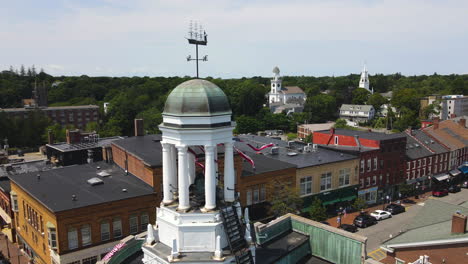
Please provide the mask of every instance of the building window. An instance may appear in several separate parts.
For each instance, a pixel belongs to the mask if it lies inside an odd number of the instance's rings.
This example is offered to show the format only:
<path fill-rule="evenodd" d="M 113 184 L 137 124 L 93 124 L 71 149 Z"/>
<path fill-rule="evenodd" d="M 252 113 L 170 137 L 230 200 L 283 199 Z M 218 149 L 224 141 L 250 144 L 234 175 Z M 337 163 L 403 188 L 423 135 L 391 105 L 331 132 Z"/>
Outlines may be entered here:
<path fill-rule="evenodd" d="M 413 161 L 413 167 L 411 168 L 415 169 L 416 167 L 416 161 Z"/>
<path fill-rule="evenodd" d="M 334 140 L 334 144 L 337 145 L 338 145 L 339 140 L 337 135 L 336 137 L 335 135 Z"/>
<path fill-rule="evenodd" d="M 332 177 L 331 172 L 329 172 L 321 175 L 321 183 L 320 190 L 322 191 L 326 190 L 331 189 L 331 183 Z"/>
<path fill-rule="evenodd" d="M 361 160 L 360 163 L 360 171 L 361 173 L 364 172 L 364 166 L 365 168 L 364 160 Z"/>
<path fill-rule="evenodd" d="M 432 163 L 432 157 L 429 157 L 429 165 L 433 164 Z"/>
<path fill-rule="evenodd" d="M 114 238 L 117 238 L 122 236 L 122 226 L 121 219 L 119 218 L 115 218 L 113 221 L 113 234 Z"/>
<path fill-rule="evenodd" d="M 412 170 L 412 177 L 414 180 L 416 173 L 415 169 L 413 172 Z"/>
<path fill-rule="evenodd" d="M 380 168 L 383 169 L 384 167 L 384 161 L 382 160 L 380 160 Z"/>
<path fill-rule="evenodd" d="M 132 217 L 131 215 L 129 219 L 130 229 L 130 234 L 134 234 L 138 232 L 138 219 L 136 215 L 132 215 Z"/>
<path fill-rule="evenodd" d="M 305 177 L 300 179 L 300 194 L 303 195 L 311 194 L 312 192 L 312 178 L 310 175 L 309 177 Z"/>
<path fill-rule="evenodd" d="M 389 175 L 390 176 L 388 172 L 386 175 L 386 183 L 389 184 L 389 179 L 390 179 Z"/>
<path fill-rule="evenodd" d="M 56 249 L 57 247 L 57 241 L 56 228 L 48 228 L 48 237 L 49 247 L 52 249 Z"/>
<path fill-rule="evenodd" d="M 410 170 L 410 162 L 407 162 L 407 170 Z"/>
<path fill-rule="evenodd" d="M 418 160 L 418 168 L 422 167 L 421 166 L 421 160 Z"/>
<path fill-rule="evenodd" d="M 371 182 L 371 178 L 369 177 L 367 177 L 366 180 L 366 186 L 370 186 Z"/>
<path fill-rule="evenodd" d="M 428 169 L 428 174 L 431 175 L 431 168 L 433 167 L 429 166 Z"/>
<path fill-rule="evenodd" d="M 374 171 L 377 170 L 378 166 L 378 159 L 376 156 L 374 159 L 374 169 L 373 167 Z"/>
<path fill-rule="evenodd" d="M 360 184 L 361 188 L 364 188 L 364 179 L 360 179 Z"/>
<path fill-rule="evenodd" d="M 260 187 L 260 201 L 265 201 L 266 199 L 266 187 L 263 183 Z"/>
<path fill-rule="evenodd" d="M 81 228 L 81 234 L 82 242 L 82 246 L 86 246 L 91 244 L 92 240 L 91 239 L 91 230 L 90 225 L 83 225 Z"/>
<path fill-rule="evenodd" d="M 376 185 L 377 183 L 377 176 L 373 176 L 372 185 Z"/>
<path fill-rule="evenodd" d="M 102 222 L 101 223 L 101 241 L 106 241 L 110 239 L 110 226 L 108 221 L 104 221 Z"/>
<path fill-rule="evenodd" d="M 346 168 L 344 169 L 340 169 L 339 174 L 339 186 L 345 186 L 350 184 L 350 173 L 351 169 L 350 168 Z"/>
<path fill-rule="evenodd" d="M 252 203 L 252 190 L 250 189 L 248 189 L 246 193 L 246 201 L 247 205 L 251 205 Z"/>
<path fill-rule="evenodd" d="M 426 166 L 426 158 L 424 158 L 423 161 L 423 166 Z"/>
<path fill-rule="evenodd" d="M 380 174 L 379 179 L 379 183 L 382 184 L 383 184 L 383 176 L 384 175 Z"/>
<path fill-rule="evenodd" d="M 149 217 L 148 213 L 142 213 L 140 217 L 141 219 L 141 229 L 142 231 L 146 230 L 149 223 Z"/>
<path fill-rule="evenodd" d="M 86 258 L 82 260 L 82 264 L 95 264 L 97 261 L 97 256 L 93 256 L 93 257 Z"/>
<path fill-rule="evenodd" d="M 411 179 L 410 178 L 410 172 L 408 170 L 407 175 L 407 180 Z"/>
<path fill-rule="evenodd" d="M 69 250 L 70 250 L 78 248 L 78 238 L 77 229 L 75 228 L 69 228 L 68 231 L 68 246 Z"/>
<path fill-rule="evenodd" d="M 368 159 L 367 162 L 367 171 L 371 171 L 371 159 Z"/>
<path fill-rule="evenodd" d="M 439 162 L 438 161 L 438 155 L 436 155 L 435 158 L 435 163 Z"/>
<path fill-rule="evenodd" d="M 253 191 L 253 203 L 256 204 L 254 203 L 259 203 L 260 199 L 259 201 L 259 190 L 256 186 Z"/>
<path fill-rule="evenodd" d="M 423 175 L 421 176 L 426 176 L 426 168 L 424 166 L 423 171 Z"/>
<path fill-rule="evenodd" d="M 12 208 L 14 212 L 18 212 L 18 199 L 16 194 L 11 194 L 12 206 Z"/>

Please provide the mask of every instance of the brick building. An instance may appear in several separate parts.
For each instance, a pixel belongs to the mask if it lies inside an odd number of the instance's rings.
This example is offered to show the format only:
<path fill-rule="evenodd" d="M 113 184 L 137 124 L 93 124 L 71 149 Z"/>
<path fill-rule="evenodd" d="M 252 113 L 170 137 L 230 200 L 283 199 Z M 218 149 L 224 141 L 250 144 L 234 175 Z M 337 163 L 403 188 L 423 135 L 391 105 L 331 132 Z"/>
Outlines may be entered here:
<path fill-rule="evenodd" d="M 0 109 L 0 111 L 4 112 L 9 116 L 13 118 L 15 117 L 20 118 L 28 118 L 30 113 L 35 111 L 39 111 L 45 115 L 54 122 L 61 125 L 61 126 L 72 125 L 77 128 L 85 128 L 88 123 L 93 122 L 99 122 L 100 118 L 99 113 L 99 106 L 95 105 L 83 105 L 81 106 L 69 106 L 47 107 L 34 107 L 14 108 L 10 108 Z"/>
<path fill-rule="evenodd" d="M 257 153 L 252 150 L 248 153 L 253 157 L 261 155 L 270 159 L 270 166 L 278 166 L 273 163 L 280 162 L 292 164 L 296 167 L 295 181 L 296 187 L 304 201 L 303 210 L 305 213 L 315 197 L 319 198 L 322 202 L 322 204 L 331 208 L 341 203 L 345 203 L 355 199 L 357 197 L 359 160 L 357 156 L 343 152 L 324 149 L 314 149 L 310 144 L 308 145 L 296 142 L 292 143 L 261 136 L 245 135 L 247 136 L 239 136 L 239 139 L 254 146 L 259 146 L 270 143 L 275 144 L 275 147 L 261 151 Z M 247 152 L 249 148 L 244 148 Z"/>
<path fill-rule="evenodd" d="M 458 123 L 456 123 L 450 120 L 441 121 L 437 118 L 433 120 L 434 125 L 423 129 L 423 131 L 428 135 L 435 141 L 443 145 L 450 151 L 449 158 L 449 170 L 455 169 L 466 161 L 468 160 L 468 130 L 466 127 L 466 119 L 460 119 Z"/>
<path fill-rule="evenodd" d="M 18 241 L 26 253 L 34 263 L 70 263 L 91 264 L 100 259 L 118 243 L 120 239 L 130 234 L 135 234 L 146 230 L 147 223 L 155 221 L 155 206 L 156 198 L 153 188 L 132 175 L 126 173 L 116 166 L 103 162 L 59 168 L 45 171 L 11 176 L 11 189 L 13 209 L 15 215 Z"/>
<path fill-rule="evenodd" d="M 302 124 L 297 126 L 297 134 L 298 138 L 303 140 L 304 139 L 308 136 L 312 134 L 316 131 L 325 130 L 332 128 L 335 124 L 335 122 L 327 122 L 329 123 L 313 124 Z"/>
<path fill-rule="evenodd" d="M 405 155 L 406 137 L 402 134 L 389 134 L 341 129 L 333 129 L 314 132 L 313 139 L 314 143 L 328 148 L 341 150 L 359 155 L 359 181 L 360 185 L 359 196 L 364 199 L 369 203 L 375 203 L 382 200 L 388 195 L 395 198 L 397 194 L 397 185 L 405 181 L 405 176 L 404 172 L 405 166 Z"/>
<path fill-rule="evenodd" d="M 465 204 L 457 205 L 431 199 L 426 201 L 424 206 L 408 225 L 402 227 L 402 232 L 397 236 L 389 240 L 385 241 L 381 248 L 387 251 L 387 257 L 380 262 L 387 264 L 394 264 L 413 263 L 422 256 L 427 256 L 430 263 L 467 263 L 467 258 L 466 253 L 468 249 L 467 219 L 468 209 Z"/>

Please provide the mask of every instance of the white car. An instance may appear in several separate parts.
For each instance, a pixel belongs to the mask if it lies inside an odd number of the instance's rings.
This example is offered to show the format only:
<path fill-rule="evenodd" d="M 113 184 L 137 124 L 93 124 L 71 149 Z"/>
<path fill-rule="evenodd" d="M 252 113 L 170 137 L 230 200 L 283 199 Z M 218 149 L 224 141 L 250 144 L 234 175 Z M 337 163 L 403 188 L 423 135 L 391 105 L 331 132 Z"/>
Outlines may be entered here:
<path fill-rule="evenodd" d="M 370 214 L 370 215 L 374 217 L 378 220 L 382 220 L 385 219 L 390 218 L 392 217 L 391 213 L 386 211 L 380 210 L 375 210 L 375 211 Z"/>

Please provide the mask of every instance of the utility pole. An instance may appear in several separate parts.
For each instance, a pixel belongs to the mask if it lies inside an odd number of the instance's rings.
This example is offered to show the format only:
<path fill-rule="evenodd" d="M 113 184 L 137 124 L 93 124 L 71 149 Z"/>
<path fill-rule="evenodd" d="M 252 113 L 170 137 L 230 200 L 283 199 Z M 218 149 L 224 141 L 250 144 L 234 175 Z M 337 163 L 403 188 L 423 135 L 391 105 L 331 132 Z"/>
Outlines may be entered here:
<path fill-rule="evenodd" d="M 189 31 L 187 39 L 190 45 L 191 44 L 192 44 L 196 46 L 196 57 L 195 59 L 191 58 L 191 55 L 187 56 L 187 58 L 186 58 L 188 62 L 192 61 L 196 61 L 196 77 L 199 78 L 199 67 L 198 62 L 201 61 L 205 61 L 209 60 L 207 55 L 203 56 L 203 58 L 199 59 L 198 50 L 198 46 L 201 45 L 206 46 L 207 44 L 207 34 L 197 22 L 192 22 L 191 20 L 190 24 Z"/>

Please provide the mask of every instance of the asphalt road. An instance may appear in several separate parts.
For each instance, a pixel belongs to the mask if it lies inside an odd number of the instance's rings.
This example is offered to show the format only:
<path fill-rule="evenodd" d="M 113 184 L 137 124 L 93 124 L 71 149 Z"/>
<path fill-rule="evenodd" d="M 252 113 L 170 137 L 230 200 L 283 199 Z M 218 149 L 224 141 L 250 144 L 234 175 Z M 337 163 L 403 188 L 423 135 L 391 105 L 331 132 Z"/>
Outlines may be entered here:
<path fill-rule="evenodd" d="M 406 212 L 393 216 L 392 218 L 380 221 L 378 224 L 365 228 L 359 230 L 357 234 L 365 236 L 368 238 L 367 243 L 367 252 L 369 253 L 379 248 L 382 243 L 387 240 L 392 236 L 394 236 L 399 233 L 399 231 L 414 218 L 425 203 L 420 203 L 418 204 L 408 206 L 407 204 Z M 454 194 L 451 193 L 447 196 L 439 198 L 435 197 L 429 197 L 429 199 L 439 199 L 446 202 L 454 204 L 460 204 L 464 202 L 468 201 L 468 189 L 462 189 L 462 191 Z"/>

